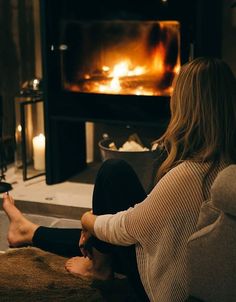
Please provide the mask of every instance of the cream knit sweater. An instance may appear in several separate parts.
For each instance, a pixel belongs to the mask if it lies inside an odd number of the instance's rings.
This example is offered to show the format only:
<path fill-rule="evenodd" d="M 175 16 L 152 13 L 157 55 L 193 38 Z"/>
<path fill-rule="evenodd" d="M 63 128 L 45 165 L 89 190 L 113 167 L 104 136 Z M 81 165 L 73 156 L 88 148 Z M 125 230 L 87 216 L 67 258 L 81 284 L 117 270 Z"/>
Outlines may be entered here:
<path fill-rule="evenodd" d="M 167 173 L 157 184 L 145 200 L 133 208 L 118 213 L 114 215 L 102 215 L 97 217 L 95 223 L 95 233 L 98 238 L 102 240 L 113 244 L 125 246 L 135 244 L 136 248 L 137 263 L 142 282 L 150 301 L 157 302 L 184 302 L 188 295 L 188 290 L 186 266 L 186 254 L 187 242 L 190 235 L 196 231 L 196 226 L 201 205 L 204 200 L 202 190 L 202 182 L 203 176 L 209 167 L 209 164 L 196 163 L 189 161 L 185 161 Z M 216 171 L 212 173 L 208 183 L 207 191 L 210 196 L 210 187 L 219 171 L 226 167 L 223 162 Z"/>

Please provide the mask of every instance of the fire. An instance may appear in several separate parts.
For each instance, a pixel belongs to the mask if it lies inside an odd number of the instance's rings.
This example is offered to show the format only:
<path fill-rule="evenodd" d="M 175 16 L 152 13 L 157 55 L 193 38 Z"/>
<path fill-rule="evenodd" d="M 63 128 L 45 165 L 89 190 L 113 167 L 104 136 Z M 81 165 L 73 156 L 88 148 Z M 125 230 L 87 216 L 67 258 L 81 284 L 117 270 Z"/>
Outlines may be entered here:
<path fill-rule="evenodd" d="M 161 43 L 156 49 L 153 55 L 153 70 L 160 74 L 164 73 L 165 69 L 164 62 L 163 63 L 163 58 L 165 58 L 165 50 L 163 45 Z"/>
<path fill-rule="evenodd" d="M 175 74 L 178 74 L 180 70 L 180 66 L 181 68 L 180 64 L 177 64 L 174 69 L 175 70 L 173 70 Z"/>
<path fill-rule="evenodd" d="M 125 61 L 115 65 L 112 73 L 110 74 L 115 78 L 119 78 L 119 77 L 128 75 L 129 68 L 128 67 L 128 62 Z"/>
<path fill-rule="evenodd" d="M 102 70 L 107 73 L 107 78 L 112 78 L 107 84 L 103 84 L 99 85 L 99 91 L 103 93 L 117 93 L 121 91 L 122 87 L 120 78 L 139 76 L 145 73 L 145 67 L 140 66 L 136 66 L 135 68 L 130 67 L 133 65 L 127 60 L 124 60 L 115 65 L 112 70 L 109 66 L 104 66 L 103 65 Z M 139 93 L 134 92 L 134 94 L 138 94 L 137 95 L 141 94 L 141 92 Z"/>
<path fill-rule="evenodd" d="M 99 88 L 98 88 L 101 93 L 118 93 L 121 89 L 121 88 L 120 84 L 119 79 L 118 77 L 114 77 L 107 85 L 99 85 Z"/>
<path fill-rule="evenodd" d="M 121 88 L 120 84 L 119 79 L 118 77 L 114 77 L 111 82 L 110 85 L 111 90 L 116 91 L 116 92 L 120 91 Z"/>
<path fill-rule="evenodd" d="M 138 66 L 132 69 L 130 66 L 131 64 L 128 62 L 130 61 L 123 61 L 115 65 L 113 70 L 110 75 L 111 76 L 115 78 L 119 77 L 130 76 L 136 76 L 141 75 L 145 73 L 145 67 Z"/>

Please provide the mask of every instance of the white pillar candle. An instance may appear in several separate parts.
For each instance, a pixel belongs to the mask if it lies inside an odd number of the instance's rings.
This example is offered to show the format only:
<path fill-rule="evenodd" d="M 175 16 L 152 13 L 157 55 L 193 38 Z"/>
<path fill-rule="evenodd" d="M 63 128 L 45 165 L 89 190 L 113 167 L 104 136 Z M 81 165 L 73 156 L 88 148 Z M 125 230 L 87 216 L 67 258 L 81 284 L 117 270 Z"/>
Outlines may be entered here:
<path fill-rule="evenodd" d="M 33 140 L 33 150 L 34 168 L 36 170 L 45 170 L 45 137 L 43 134 L 39 134 L 39 135 L 34 137 Z"/>

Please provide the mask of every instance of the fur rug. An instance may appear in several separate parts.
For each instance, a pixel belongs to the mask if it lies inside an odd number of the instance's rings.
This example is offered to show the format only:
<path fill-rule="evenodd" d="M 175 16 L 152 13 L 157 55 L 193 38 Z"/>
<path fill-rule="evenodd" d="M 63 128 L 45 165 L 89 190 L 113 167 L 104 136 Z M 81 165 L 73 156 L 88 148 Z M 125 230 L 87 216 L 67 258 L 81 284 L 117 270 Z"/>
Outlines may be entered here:
<path fill-rule="evenodd" d="M 101 282 L 92 282 L 83 280 L 68 273 L 64 268 L 64 263 L 68 259 L 31 247 L 8 250 L 5 254 L 0 254 L 0 301 L 3 302 L 61 302 L 77 302 L 81 301 L 85 302 L 104 301 L 118 302 L 127 301 L 136 301 L 125 280 L 121 280 Z"/>

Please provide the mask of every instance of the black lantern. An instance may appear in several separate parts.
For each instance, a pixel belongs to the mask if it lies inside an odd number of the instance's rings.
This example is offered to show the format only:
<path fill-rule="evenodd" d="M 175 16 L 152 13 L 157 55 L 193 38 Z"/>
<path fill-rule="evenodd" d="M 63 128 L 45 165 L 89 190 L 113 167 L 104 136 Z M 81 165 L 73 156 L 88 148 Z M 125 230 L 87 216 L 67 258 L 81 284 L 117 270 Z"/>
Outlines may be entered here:
<path fill-rule="evenodd" d="M 45 147 L 44 124 L 43 102 L 42 91 L 40 88 L 41 82 L 39 79 L 32 79 L 34 80 L 28 81 L 24 84 L 19 96 L 15 100 L 16 124 L 15 137 L 16 143 L 15 162 L 16 168 L 22 168 L 23 176 L 23 180 L 26 180 L 45 174 Z"/>

